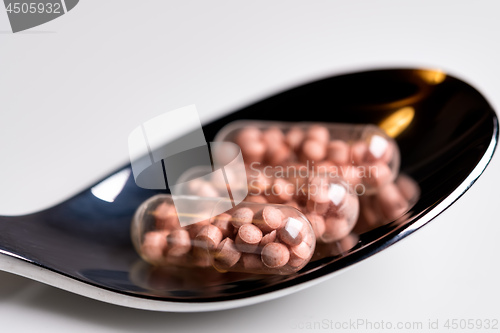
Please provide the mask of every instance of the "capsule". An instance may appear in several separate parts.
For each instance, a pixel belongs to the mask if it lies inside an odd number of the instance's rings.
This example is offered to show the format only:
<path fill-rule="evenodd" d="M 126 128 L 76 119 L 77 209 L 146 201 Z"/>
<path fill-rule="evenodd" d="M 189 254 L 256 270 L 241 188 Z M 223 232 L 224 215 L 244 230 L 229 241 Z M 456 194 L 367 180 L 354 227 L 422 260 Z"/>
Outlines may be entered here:
<path fill-rule="evenodd" d="M 282 204 L 293 207 L 304 213 L 311 224 L 318 242 L 331 243 L 343 238 L 351 232 L 357 221 L 359 210 L 358 195 L 343 177 L 330 174 L 327 169 L 318 168 L 314 172 L 308 169 L 293 166 L 283 170 L 277 167 L 258 169 L 252 166 L 247 173 L 250 185 L 256 180 L 262 178 L 267 180 L 266 185 L 257 191 L 252 191 L 246 201 L 256 201 L 263 197 L 272 203 Z"/>
<path fill-rule="evenodd" d="M 378 227 L 398 219 L 410 210 L 415 204 L 419 198 L 420 190 L 416 181 L 404 174 L 400 174 L 396 180 L 383 186 L 377 193 L 359 197 L 360 203 L 360 212 L 358 221 L 354 229 L 355 232 L 360 234 L 374 229 Z"/>
<path fill-rule="evenodd" d="M 132 221 L 131 230 L 132 241 L 137 252 L 144 260 L 156 266 L 174 265 L 192 267 L 212 267 L 221 272 L 228 271 L 261 274 L 272 274 L 287 275 L 298 271 L 310 261 L 315 249 L 316 239 L 311 223 L 299 210 L 289 206 L 255 202 L 243 202 L 233 207 L 233 202 L 223 199 L 214 199 L 195 197 L 176 198 L 175 207 L 171 196 L 161 194 L 146 200 L 137 210 Z M 158 214 L 159 208 L 163 212 L 176 211 L 178 216 L 189 216 L 201 221 L 187 225 L 158 223 L 158 219 L 165 217 Z M 224 213 L 207 217 L 206 209 L 210 204 L 214 213 L 225 209 Z M 202 206 L 204 211 L 198 212 L 192 210 Z M 203 205 L 198 205 L 199 200 L 203 201 Z M 195 218 L 199 214 L 204 214 L 200 217 Z M 166 230 L 166 225 L 172 227 Z M 159 225 L 163 229 L 156 229 Z"/>
<path fill-rule="evenodd" d="M 344 238 L 352 231 L 357 221 L 359 213 L 359 201 L 358 197 L 344 179 L 336 177 L 332 178 L 325 175 L 314 175 L 309 178 L 306 187 L 307 191 L 301 201 L 305 204 L 299 209 L 304 212 L 309 219 L 315 233 L 317 241 L 323 243 L 332 243 Z"/>
<path fill-rule="evenodd" d="M 294 123 L 263 121 L 236 121 L 226 126 L 218 132 L 214 141 L 229 141 L 238 144 L 241 148 L 244 161 L 247 165 L 272 166 L 283 166 L 297 163 L 304 165 L 309 169 L 313 169 L 319 165 L 327 166 L 348 181 L 351 187 L 362 184 L 367 193 L 374 193 L 384 185 L 393 181 L 398 175 L 400 160 L 399 150 L 396 142 L 381 129 L 374 125 L 335 124 L 321 123 Z"/>

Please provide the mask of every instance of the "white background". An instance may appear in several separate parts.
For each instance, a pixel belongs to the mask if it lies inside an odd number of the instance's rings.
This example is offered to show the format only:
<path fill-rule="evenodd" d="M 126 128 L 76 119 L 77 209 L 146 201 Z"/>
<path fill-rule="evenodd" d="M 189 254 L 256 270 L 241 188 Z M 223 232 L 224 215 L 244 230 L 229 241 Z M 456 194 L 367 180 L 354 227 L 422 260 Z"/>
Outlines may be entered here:
<path fill-rule="evenodd" d="M 500 19 L 500 3 L 495 1 L 351 1 L 166 1 L 82 0 L 73 10 L 56 20 L 22 33 L 12 34 L 4 8 L 0 8 L 0 214 L 21 214 L 48 207 L 72 195 L 127 161 L 127 136 L 138 124 L 168 110 L 195 103 L 204 122 L 277 91 L 313 79 L 349 71 L 383 67 L 412 66 L 439 68 L 467 81 L 482 92 L 497 111 L 500 106 Z M 85 298 L 0 271 L 0 328 L 2 332 L 25 331 L 50 332 L 137 332 L 194 331 L 235 332 L 299 332 L 302 325 L 321 320 L 343 321 L 366 319 L 375 322 L 422 321 L 425 328 L 429 320 L 439 320 L 441 328 L 446 319 L 500 318 L 500 295 L 498 193 L 500 162 L 497 155 L 482 177 L 457 203 L 431 223 L 398 244 L 328 281 L 287 297 L 261 304 L 222 312 L 191 314 L 158 313 L 124 308 Z"/>

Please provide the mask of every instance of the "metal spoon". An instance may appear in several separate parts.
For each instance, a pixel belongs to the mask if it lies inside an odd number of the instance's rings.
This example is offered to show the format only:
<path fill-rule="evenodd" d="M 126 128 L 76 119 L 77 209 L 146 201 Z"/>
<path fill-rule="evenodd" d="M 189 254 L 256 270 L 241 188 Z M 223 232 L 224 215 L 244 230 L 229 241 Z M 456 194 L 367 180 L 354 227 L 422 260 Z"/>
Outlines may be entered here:
<path fill-rule="evenodd" d="M 469 85 L 440 71 L 417 69 L 393 69 L 362 72 L 326 78 L 291 89 L 244 108 L 204 126 L 205 136 L 209 142 L 225 124 L 238 119 L 251 119 L 361 123 L 376 123 L 397 139 L 402 155 L 401 170 L 417 181 L 421 191 L 420 198 L 409 212 L 397 220 L 362 235 L 353 247 L 312 262 L 293 276 L 266 276 L 234 274 L 216 274 L 203 270 L 188 270 L 177 268 L 154 268 L 144 263 L 134 251 L 129 238 L 131 217 L 138 205 L 156 192 L 137 187 L 130 174 L 130 165 L 122 168 L 94 186 L 52 208 L 25 216 L 0 216 L 0 269 L 99 300 L 130 307 L 166 311 L 200 311 L 224 309 L 252 304 L 289 294 L 319 282 L 397 242 L 430 221 L 453 203 L 471 186 L 484 170 L 492 157 L 498 138 L 498 122 L 495 113 L 482 95 Z M 107 196 L 113 197 L 114 201 L 106 201 Z"/>

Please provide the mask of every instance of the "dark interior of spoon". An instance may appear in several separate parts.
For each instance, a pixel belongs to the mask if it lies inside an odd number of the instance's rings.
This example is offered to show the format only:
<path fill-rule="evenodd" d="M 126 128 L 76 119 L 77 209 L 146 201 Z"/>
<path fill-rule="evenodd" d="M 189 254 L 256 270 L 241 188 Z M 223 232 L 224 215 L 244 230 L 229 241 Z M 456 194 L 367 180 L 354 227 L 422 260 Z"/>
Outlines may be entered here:
<path fill-rule="evenodd" d="M 137 187 L 131 176 L 114 202 L 106 202 L 94 196 L 89 189 L 50 209 L 26 216 L 0 218 L 0 248 L 5 255 L 10 254 L 79 281 L 120 293 L 139 297 L 180 302 L 208 302 L 249 297 L 297 285 L 331 273 L 357 262 L 389 246 L 429 221 L 424 217 L 432 210 L 434 216 L 438 213 L 434 207 L 447 198 L 451 198 L 450 205 L 470 186 L 485 168 L 496 144 L 498 127 L 495 113 L 482 95 L 468 84 L 442 73 L 426 70 L 399 69 L 370 71 L 331 77 L 291 89 L 234 112 L 203 127 L 208 142 L 212 141 L 216 133 L 229 122 L 241 119 L 378 124 L 403 108 L 410 108 L 415 113 L 396 138 L 402 157 L 401 170 L 417 181 L 421 190 L 420 198 L 407 215 L 397 221 L 362 235 L 358 244 L 344 256 L 324 258 L 311 263 L 293 276 L 255 276 L 236 274 L 214 274 L 202 270 L 168 269 L 154 269 L 142 261 L 133 249 L 129 235 L 131 218 L 138 205 L 156 192 Z M 465 181 L 467 186 L 457 193 Z"/>

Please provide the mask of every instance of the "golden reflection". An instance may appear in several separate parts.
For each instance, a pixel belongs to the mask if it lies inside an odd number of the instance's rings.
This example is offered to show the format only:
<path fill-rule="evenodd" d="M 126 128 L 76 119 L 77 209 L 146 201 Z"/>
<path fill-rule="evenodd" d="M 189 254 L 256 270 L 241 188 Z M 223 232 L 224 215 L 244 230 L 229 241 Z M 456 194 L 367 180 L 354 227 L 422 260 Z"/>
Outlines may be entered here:
<path fill-rule="evenodd" d="M 446 73 L 440 70 L 419 70 L 418 73 L 421 77 L 424 80 L 429 84 L 435 85 L 440 83 L 444 81 L 446 77 Z"/>
<path fill-rule="evenodd" d="M 413 107 L 407 106 L 399 109 L 383 120 L 379 124 L 380 128 L 382 128 L 387 134 L 389 136 L 393 138 L 397 137 L 400 134 L 409 126 L 412 121 L 414 117 L 415 111 Z"/>

